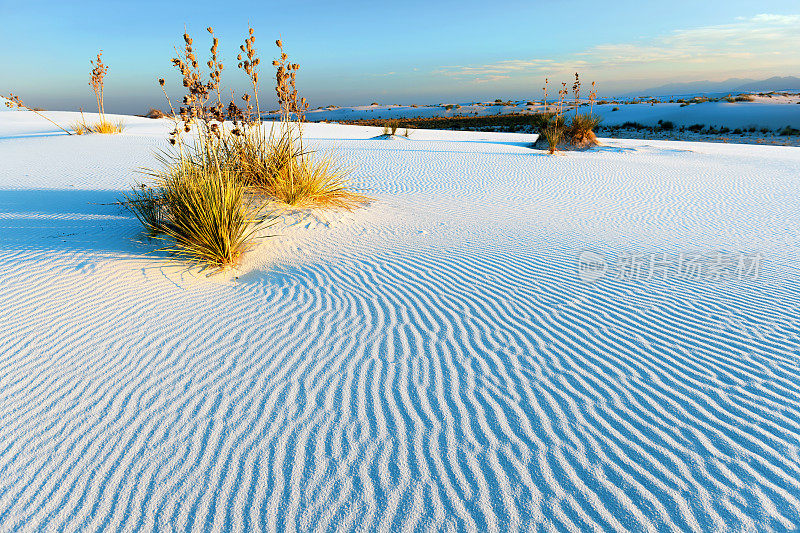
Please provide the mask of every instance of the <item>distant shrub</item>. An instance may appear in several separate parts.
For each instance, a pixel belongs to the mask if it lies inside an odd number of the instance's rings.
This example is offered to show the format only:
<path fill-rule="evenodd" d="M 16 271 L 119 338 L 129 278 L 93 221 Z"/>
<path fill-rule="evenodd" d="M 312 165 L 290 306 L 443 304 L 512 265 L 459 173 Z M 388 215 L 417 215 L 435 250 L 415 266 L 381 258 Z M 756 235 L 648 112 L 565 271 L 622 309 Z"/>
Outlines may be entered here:
<path fill-rule="evenodd" d="M 660 129 L 670 131 L 674 129 L 674 123 L 671 121 L 665 121 L 659 120 L 659 125 Z"/>
<path fill-rule="evenodd" d="M 640 130 L 647 129 L 647 128 L 648 127 L 643 124 L 637 122 L 629 121 L 625 121 L 621 126 L 622 129 L 634 129 L 638 131 Z"/>
<path fill-rule="evenodd" d="M 156 108 L 151 107 L 148 112 L 144 115 L 146 117 L 144 118 L 158 119 L 165 118 L 169 116 L 161 110 Z"/>
<path fill-rule="evenodd" d="M 704 129 L 705 126 L 702 124 L 695 124 L 688 126 L 687 129 L 692 132 L 697 133 Z"/>
<path fill-rule="evenodd" d="M 787 125 L 786 127 L 782 129 L 779 133 L 780 136 L 793 136 L 800 135 L 800 130 Z"/>
<path fill-rule="evenodd" d="M 618 107 L 613 107 L 611 111 L 613 112 L 618 111 L 619 111 L 620 108 Z"/>
<path fill-rule="evenodd" d="M 746 94 L 744 95 L 739 95 L 733 98 L 729 97 L 726 99 L 730 102 L 750 102 L 754 101 L 754 97 L 752 95 Z"/>
<path fill-rule="evenodd" d="M 383 132 L 384 135 L 391 135 L 391 136 L 395 135 L 397 130 L 399 126 L 399 121 L 393 120 L 388 122 L 384 125 Z"/>

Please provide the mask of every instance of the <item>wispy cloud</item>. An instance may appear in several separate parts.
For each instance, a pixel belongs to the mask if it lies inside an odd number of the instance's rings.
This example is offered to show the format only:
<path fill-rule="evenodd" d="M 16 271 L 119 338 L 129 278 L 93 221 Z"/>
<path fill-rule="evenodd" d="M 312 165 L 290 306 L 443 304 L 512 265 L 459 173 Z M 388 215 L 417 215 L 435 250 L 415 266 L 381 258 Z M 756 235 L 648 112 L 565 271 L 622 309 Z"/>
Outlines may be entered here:
<path fill-rule="evenodd" d="M 673 71 L 706 69 L 710 74 L 715 69 L 729 71 L 737 68 L 743 71 L 749 67 L 774 68 L 800 65 L 800 15 L 761 14 L 748 18 L 738 18 L 733 23 L 679 30 L 649 39 L 634 42 L 601 44 L 579 52 L 549 59 L 510 59 L 488 64 L 445 66 L 438 69 L 434 73 L 476 83 L 526 76 L 538 76 L 544 73 L 556 73 L 579 69 L 605 70 L 622 69 L 632 72 L 639 70 L 669 69 Z"/>

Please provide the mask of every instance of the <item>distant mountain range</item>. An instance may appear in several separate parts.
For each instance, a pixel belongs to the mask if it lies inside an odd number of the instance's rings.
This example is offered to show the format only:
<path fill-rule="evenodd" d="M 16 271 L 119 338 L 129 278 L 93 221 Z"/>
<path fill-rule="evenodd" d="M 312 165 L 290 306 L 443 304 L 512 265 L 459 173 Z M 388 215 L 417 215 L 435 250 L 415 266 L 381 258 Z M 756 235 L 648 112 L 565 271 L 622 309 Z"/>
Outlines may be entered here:
<path fill-rule="evenodd" d="M 775 76 L 764 80 L 759 80 L 739 78 L 734 78 L 719 82 L 705 81 L 700 81 L 681 83 L 673 83 L 643 90 L 629 92 L 624 96 L 660 96 L 720 93 L 762 92 L 769 91 L 800 91 L 800 78 L 792 76 L 782 77 Z"/>

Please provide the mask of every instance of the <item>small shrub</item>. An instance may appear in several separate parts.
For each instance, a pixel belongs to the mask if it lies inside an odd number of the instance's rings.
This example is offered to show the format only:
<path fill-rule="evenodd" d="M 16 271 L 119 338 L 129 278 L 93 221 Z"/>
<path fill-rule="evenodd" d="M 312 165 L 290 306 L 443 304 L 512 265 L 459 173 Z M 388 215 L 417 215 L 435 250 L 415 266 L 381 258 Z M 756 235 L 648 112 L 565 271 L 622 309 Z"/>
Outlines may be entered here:
<path fill-rule="evenodd" d="M 348 178 L 349 171 L 337 164 L 336 160 L 331 153 L 316 155 L 304 154 L 291 160 L 276 177 L 269 193 L 275 200 L 292 207 L 342 208 L 349 210 L 368 202 L 369 198 L 352 190 L 352 186 Z"/>
<path fill-rule="evenodd" d="M 674 129 L 674 123 L 671 121 L 661 121 L 660 119 L 659 123 L 660 129 L 670 131 Z"/>
<path fill-rule="evenodd" d="M 620 108 L 618 107 L 614 107 L 614 109 L 613 107 L 611 111 L 613 112 L 618 111 L 619 111 Z"/>
<path fill-rule="evenodd" d="M 800 135 L 800 129 L 797 129 L 787 125 L 786 127 L 782 129 L 779 133 L 780 136 L 793 136 Z"/>
<path fill-rule="evenodd" d="M 388 122 L 384 125 L 383 134 L 386 135 L 394 136 L 399 126 L 399 121 L 393 120 Z"/>
<path fill-rule="evenodd" d="M 161 110 L 156 108 L 151 107 L 148 112 L 144 115 L 146 119 L 147 118 L 156 119 L 166 118 L 169 116 Z"/>
<path fill-rule="evenodd" d="M 129 208 L 150 233 L 169 240 L 171 244 L 161 249 L 191 263 L 220 268 L 234 265 L 251 244 L 251 239 L 261 221 L 258 215 L 259 210 L 251 206 L 245 194 L 244 188 L 234 176 L 225 171 L 217 172 L 202 168 L 184 166 L 171 169 L 157 178 L 155 190 L 145 189 L 134 193 L 126 199 Z"/>
<path fill-rule="evenodd" d="M 121 121 L 113 122 L 105 119 L 94 124 L 87 126 L 87 130 L 92 133 L 105 134 L 117 134 L 122 132 L 124 128 L 124 123 Z"/>
<path fill-rule="evenodd" d="M 554 123 L 552 123 L 545 128 L 542 133 L 547 142 L 549 153 L 552 154 L 556 151 L 564 136 L 565 128 Z"/>
<path fill-rule="evenodd" d="M 640 130 L 647 129 L 647 126 L 637 122 L 627 121 L 621 125 L 622 130 L 623 129 L 634 129 L 638 131 Z"/>
<path fill-rule="evenodd" d="M 208 31 L 212 36 L 209 81 L 203 80 L 190 36 L 184 32 L 185 51 L 171 62 L 182 74 L 187 93 L 177 114 L 164 88 L 165 79 L 158 79 L 170 107 L 174 127 L 168 138 L 174 150 L 161 155 L 162 170 L 146 172 L 156 180 L 152 187 L 137 187 L 126 199 L 126 204 L 150 233 L 169 240 L 171 244 L 162 249 L 191 262 L 221 268 L 234 264 L 251 244 L 253 234 L 266 218 L 260 214 L 270 201 L 293 206 L 352 207 L 368 199 L 352 189 L 343 169 L 331 154 L 313 157 L 302 146 L 302 124 L 309 104 L 296 93 L 295 78 L 299 65 L 289 62 L 280 40 L 275 41 L 281 53 L 273 63 L 276 68 L 276 90 L 280 118 L 277 136 L 263 128 L 258 96 L 258 67 L 261 59 L 256 56 L 254 31 L 251 27 L 238 56 L 239 68 L 245 72 L 254 90 L 241 96 L 244 104 L 241 108 L 232 100 L 226 107 L 222 102 L 220 78 L 223 67 L 217 56 L 218 40 L 209 26 Z M 191 143 L 183 139 L 184 134 L 195 131 L 196 135 Z"/>
<path fill-rule="evenodd" d="M 596 116 L 585 114 L 575 114 L 567 131 L 570 143 L 574 146 L 579 147 L 597 144 L 597 140 L 593 130 L 599 125 L 601 118 Z"/>
<path fill-rule="evenodd" d="M 702 124 L 695 124 L 687 127 L 688 130 L 695 133 L 699 133 L 705 126 Z"/>

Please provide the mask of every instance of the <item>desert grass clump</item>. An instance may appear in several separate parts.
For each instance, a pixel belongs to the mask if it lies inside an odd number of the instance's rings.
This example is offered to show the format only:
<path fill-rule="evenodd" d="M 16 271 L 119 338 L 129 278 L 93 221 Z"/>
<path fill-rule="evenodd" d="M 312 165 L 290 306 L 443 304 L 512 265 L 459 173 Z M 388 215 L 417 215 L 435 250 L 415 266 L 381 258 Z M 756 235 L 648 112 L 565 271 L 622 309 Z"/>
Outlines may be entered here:
<path fill-rule="evenodd" d="M 569 123 L 567 120 L 565 107 L 570 107 L 566 100 L 569 94 L 566 82 L 562 82 L 562 86 L 558 93 L 558 100 L 554 104 L 554 113 L 541 113 L 533 126 L 540 135 L 533 147 L 546 148 L 551 155 L 564 145 L 575 149 L 583 149 L 599 144 L 593 130 L 601 123 L 601 118 L 593 114 L 593 109 L 596 98 L 596 83 L 592 81 L 591 90 L 588 98 L 590 111 L 587 115 L 579 112 L 581 104 L 580 99 L 581 81 L 577 72 L 572 88 L 573 99 L 571 108 L 572 114 Z M 544 90 L 547 91 L 547 78 Z"/>
<path fill-rule="evenodd" d="M 86 130 L 91 133 L 106 134 L 117 134 L 123 132 L 125 125 L 122 120 L 116 121 L 102 120 L 94 124 L 87 125 Z"/>
<path fill-rule="evenodd" d="M 263 220 L 258 207 L 253 205 L 235 176 L 226 171 L 214 171 L 206 168 L 193 166 L 174 167 L 157 176 L 155 186 L 136 190 L 127 197 L 127 205 L 151 235 L 169 240 L 170 244 L 161 249 L 182 260 L 205 267 L 221 269 L 235 265 L 244 253 L 252 244 L 254 234 Z"/>
<path fill-rule="evenodd" d="M 238 65 L 248 79 L 253 90 L 224 105 L 220 87 L 223 65 L 218 56 L 219 41 L 209 26 L 212 39 L 207 77 L 190 35 L 184 32 L 184 48 L 171 61 L 182 77 L 186 93 L 178 107 L 173 104 L 166 92 L 164 78 L 158 80 L 169 104 L 173 126 L 169 139 L 172 148 L 161 155 L 162 169 L 148 172 L 154 184 L 135 188 L 126 198 L 128 207 L 151 235 L 169 240 L 171 244 L 161 249 L 190 262 L 220 268 L 233 265 L 252 244 L 255 233 L 272 215 L 274 207 L 338 207 L 350 209 L 368 200 L 353 189 L 346 169 L 340 165 L 334 153 L 314 154 L 303 146 L 302 127 L 309 104 L 298 95 L 295 77 L 300 65 L 290 62 L 280 40 L 275 41 L 281 55 L 272 63 L 276 68 L 276 95 L 279 103 L 280 121 L 275 127 L 265 128 L 262 122 L 259 98 L 259 68 L 261 61 L 256 51 L 254 31 L 251 27 L 237 57 Z"/>
<path fill-rule="evenodd" d="M 333 153 L 303 154 L 290 160 L 280 172 L 272 185 L 272 194 L 274 198 L 287 205 L 296 208 L 340 208 L 349 210 L 368 202 L 370 198 L 354 191 L 348 178 L 349 170 L 339 165 Z"/>
<path fill-rule="evenodd" d="M 597 144 L 597 139 L 593 130 L 597 128 L 601 121 L 600 117 L 595 116 L 588 114 L 575 114 L 567 131 L 570 143 L 576 147 L 585 147 L 592 146 Z"/>
<path fill-rule="evenodd" d="M 299 97 L 296 85 L 296 74 L 300 67 L 297 63 L 290 63 L 280 38 L 276 43 L 280 53 L 279 58 L 273 61 L 276 71 L 276 92 L 280 113 L 279 135 L 269 143 L 271 149 L 266 152 L 271 165 L 269 174 L 261 179 L 266 185 L 264 191 L 275 200 L 290 207 L 333 207 L 352 209 L 365 203 L 370 199 L 355 191 L 348 177 L 349 171 L 338 163 L 334 153 L 313 154 L 303 147 L 302 126 L 309 105 L 305 98 Z"/>
<path fill-rule="evenodd" d="M 399 121 L 395 120 L 391 120 L 384 125 L 383 130 L 383 135 L 390 136 L 395 136 L 399 125 Z"/>
<path fill-rule="evenodd" d="M 546 140 L 549 154 L 554 154 L 558 147 L 564 137 L 565 130 L 564 130 L 563 126 L 559 126 L 555 123 L 551 123 L 542 130 L 542 134 L 545 139 Z"/>
<path fill-rule="evenodd" d="M 181 73 L 187 92 L 178 114 L 168 97 L 174 126 L 169 136 L 173 151 L 161 154 L 162 169 L 146 171 L 154 180 L 153 184 L 136 187 L 126 198 L 126 204 L 151 236 L 167 240 L 169 244 L 160 249 L 192 264 L 221 269 L 235 265 L 253 242 L 254 235 L 264 221 L 262 201 L 249 194 L 245 185 L 231 170 L 225 167 L 221 158 L 220 139 L 224 118 L 219 83 L 222 66 L 216 59 L 217 38 L 212 47 L 211 76 L 208 82 L 203 81 L 199 64 L 189 34 L 184 34 L 184 54 L 171 60 Z M 192 131 L 194 127 L 196 135 L 191 141 L 182 136 Z M 160 78 L 159 83 L 163 89 L 166 82 Z"/>
<path fill-rule="evenodd" d="M 558 102 L 553 113 L 544 113 L 539 116 L 535 126 L 539 133 L 539 137 L 533 147 L 546 148 L 549 154 L 554 154 L 559 147 L 566 135 L 566 126 L 564 116 L 564 100 L 567 94 L 566 83 L 562 83 L 562 88 L 558 92 Z"/>

